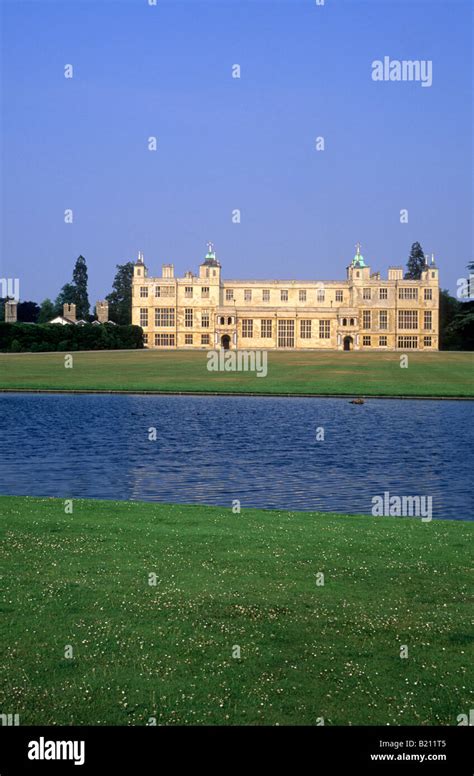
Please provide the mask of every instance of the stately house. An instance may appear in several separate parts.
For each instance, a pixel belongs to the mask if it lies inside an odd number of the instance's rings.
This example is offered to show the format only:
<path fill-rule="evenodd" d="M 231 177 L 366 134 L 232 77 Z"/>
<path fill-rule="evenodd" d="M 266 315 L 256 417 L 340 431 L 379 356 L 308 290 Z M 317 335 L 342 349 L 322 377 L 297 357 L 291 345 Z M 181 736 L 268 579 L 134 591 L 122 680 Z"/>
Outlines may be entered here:
<path fill-rule="evenodd" d="M 213 246 L 209 243 L 207 255 L 199 268 L 199 276 L 187 271 L 183 278 L 175 278 L 173 264 L 163 264 L 161 278 L 149 277 L 141 252 L 135 265 L 132 292 L 132 323 L 143 327 L 146 347 L 151 348 L 216 349 L 269 349 L 408 350 L 438 350 L 438 338 L 439 278 L 433 255 L 418 280 L 404 280 L 403 267 L 389 267 L 387 279 L 382 279 L 379 272 L 372 272 L 365 262 L 358 244 L 356 255 L 347 268 L 347 280 L 331 281 L 268 280 L 224 280 Z"/>

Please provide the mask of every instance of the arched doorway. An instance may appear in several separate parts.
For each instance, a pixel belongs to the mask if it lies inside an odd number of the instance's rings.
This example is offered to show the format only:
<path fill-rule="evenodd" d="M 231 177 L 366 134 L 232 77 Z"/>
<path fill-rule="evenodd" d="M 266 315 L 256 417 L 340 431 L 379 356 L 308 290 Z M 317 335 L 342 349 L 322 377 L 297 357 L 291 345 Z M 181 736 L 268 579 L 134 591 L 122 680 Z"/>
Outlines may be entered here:
<path fill-rule="evenodd" d="M 230 336 L 226 334 L 224 334 L 221 338 L 221 344 L 222 348 L 226 350 L 230 348 Z"/>
<path fill-rule="evenodd" d="M 344 351 L 349 351 L 353 349 L 353 338 L 350 336 L 345 336 L 343 342 L 343 347 Z"/>

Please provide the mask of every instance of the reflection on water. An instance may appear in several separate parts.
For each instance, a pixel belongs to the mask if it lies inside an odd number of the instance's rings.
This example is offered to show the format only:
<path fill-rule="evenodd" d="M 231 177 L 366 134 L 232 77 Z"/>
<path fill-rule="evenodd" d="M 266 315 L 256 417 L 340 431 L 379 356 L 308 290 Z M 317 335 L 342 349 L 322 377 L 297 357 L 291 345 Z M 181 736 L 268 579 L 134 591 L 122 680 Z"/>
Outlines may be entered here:
<path fill-rule="evenodd" d="M 388 491 L 394 495 L 432 495 L 434 517 L 473 519 L 474 497 L 469 483 L 474 464 L 469 432 L 473 425 L 474 404 L 470 402 L 438 401 L 369 400 L 361 407 L 340 399 L 218 397 L 0 394 L 0 417 L 2 422 L 0 494 L 125 499 L 186 503 L 200 503 L 230 506 L 238 498 L 243 506 L 270 508 L 371 513 L 372 497 Z M 324 428 L 324 441 L 316 441 L 316 428 Z M 149 428 L 156 427 L 157 441 L 149 441 Z"/>

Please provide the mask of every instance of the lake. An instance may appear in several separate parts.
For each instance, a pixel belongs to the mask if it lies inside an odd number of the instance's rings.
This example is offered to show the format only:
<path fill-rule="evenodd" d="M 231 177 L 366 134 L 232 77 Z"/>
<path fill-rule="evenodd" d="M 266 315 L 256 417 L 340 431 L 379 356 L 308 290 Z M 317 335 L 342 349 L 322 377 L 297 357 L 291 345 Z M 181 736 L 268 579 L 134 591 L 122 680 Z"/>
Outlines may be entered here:
<path fill-rule="evenodd" d="M 239 499 L 243 508 L 251 506 L 272 509 L 334 511 L 371 514 L 373 496 L 385 494 L 432 496 L 433 518 L 474 519 L 472 427 L 474 411 L 473 402 L 369 399 L 361 406 L 351 405 L 347 399 L 240 397 L 33 394 L 0 394 L 1 442 L 0 494 L 135 500 L 232 506 L 232 500 Z"/>

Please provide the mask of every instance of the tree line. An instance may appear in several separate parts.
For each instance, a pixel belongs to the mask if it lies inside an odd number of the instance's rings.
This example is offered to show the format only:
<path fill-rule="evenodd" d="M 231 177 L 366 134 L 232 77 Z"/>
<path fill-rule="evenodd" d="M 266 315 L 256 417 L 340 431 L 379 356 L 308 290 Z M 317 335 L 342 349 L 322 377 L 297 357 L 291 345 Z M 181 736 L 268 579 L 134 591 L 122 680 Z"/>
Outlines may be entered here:
<path fill-rule="evenodd" d="M 43 324 L 62 314 L 64 304 L 76 304 L 76 319 L 88 322 L 94 321 L 94 316 L 90 314 L 90 306 L 88 294 L 88 274 L 86 260 L 81 254 L 76 260 L 72 275 L 72 280 L 64 285 L 53 302 L 49 297 L 39 304 L 33 301 L 27 301 L 19 302 L 17 308 L 18 322 Z M 106 298 L 109 304 L 109 320 L 119 325 L 131 325 L 132 278 L 134 265 L 132 261 L 122 264 L 116 265 L 116 272 L 111 292 Z M 4 306 L 7 299 L 0 299 L 0 321 L 4 321 Z"/>

